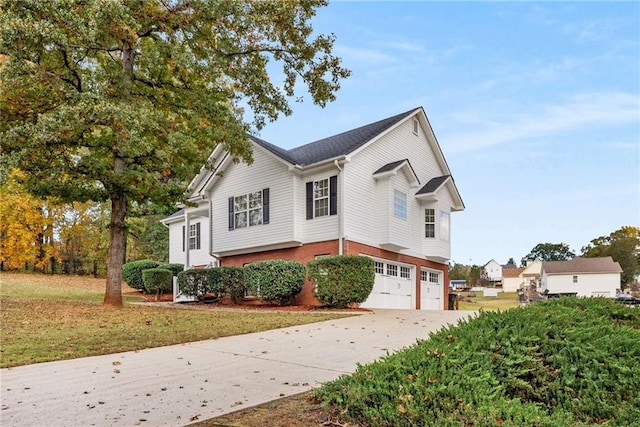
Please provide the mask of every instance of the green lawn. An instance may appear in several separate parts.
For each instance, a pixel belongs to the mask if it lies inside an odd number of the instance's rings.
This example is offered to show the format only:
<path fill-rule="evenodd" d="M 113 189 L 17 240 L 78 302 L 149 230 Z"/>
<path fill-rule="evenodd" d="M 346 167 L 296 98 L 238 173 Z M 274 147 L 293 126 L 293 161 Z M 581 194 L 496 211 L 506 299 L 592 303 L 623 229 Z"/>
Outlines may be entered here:
<path fill-rule="evenodd" d="M 135 305 L 130 303 L 141 299 L 134 297 L 125 297 L 125 306 L 121 309 L 102 307 L 104 280 L 83 277 L 35 275 L 2 273 L 0 277 L 0 307 L 1 353 L 0 367 L 9 367 L 27 364 L 128 351 L 261 331 L 345 317 L 345 314 L 296 312 L 242 312 L 223 310 L 189 310 Z"/>
<path fill-rule="evenodd" d="M 465 292 L 461 294 L 462 298 L 459 302 L 459 310 L 470 310 L 474 311 L 482 309 L 488 311 L 501 310 L 505 310 L 519 306 L 517 293 L 513 292 L 500 292 L 497 297 L 484 297 L 482 292 Z"/>

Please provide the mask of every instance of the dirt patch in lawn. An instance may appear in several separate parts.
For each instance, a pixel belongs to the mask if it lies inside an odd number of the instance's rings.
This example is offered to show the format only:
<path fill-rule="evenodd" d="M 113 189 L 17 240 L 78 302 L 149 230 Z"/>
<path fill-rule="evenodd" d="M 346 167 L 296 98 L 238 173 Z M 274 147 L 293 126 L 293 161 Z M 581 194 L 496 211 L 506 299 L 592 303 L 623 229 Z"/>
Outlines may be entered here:
<path fill-rule="evenodd" d="M 202 421 L 192 425 L 200 427 L 261 427 L 265 426 L 276 427 L 313 427 L 318 426 L 339 427 L 356 427 L 361 425 L 353 422 L 345 421 L 345 417 L 332 408 L 325 408 L 311 399 L 311 393 L 308 392 L 287 397 L 250 408 L 244 409 L 218 417 Z"/>

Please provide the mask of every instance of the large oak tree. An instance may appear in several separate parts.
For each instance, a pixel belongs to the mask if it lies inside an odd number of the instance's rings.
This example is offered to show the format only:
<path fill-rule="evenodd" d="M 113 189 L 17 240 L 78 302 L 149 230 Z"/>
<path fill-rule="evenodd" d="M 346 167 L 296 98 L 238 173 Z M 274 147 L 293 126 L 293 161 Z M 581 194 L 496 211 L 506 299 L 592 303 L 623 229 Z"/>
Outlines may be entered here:
<path fill-rule="evenodd" d="M 126 240 L 125 220 L 132 205 L 148 203 L 170 204 L 184 197 L 184 184 L 201 168 L 216 145 L 221 143 L 236 158 L 251 162 L 250 146 L 246 134 L 283 114 L 291 114 L 289 102 L 305 86 L 313 102 L 321 106 L 334 99 L 340 80 L 350 73 L 332 53 L 334 36 L 314 34 L 310 22 L 318 7 L 326 5 L 326 0 L 274 1 L 182 0 L 66 0 L 0 1 L 0 126 L 1 160 L 25 172 L 24 186 L 35 195 L 53 195 L 64 201 L 111 201 L 110 239 L 104 304 L 122 306 L 121 283 Z M 270 64 L 281 66 L 282 80 L 272 81 L 275 69 Z M 245 119 L 240 105 L 248 106 L 251 119 Z"/>

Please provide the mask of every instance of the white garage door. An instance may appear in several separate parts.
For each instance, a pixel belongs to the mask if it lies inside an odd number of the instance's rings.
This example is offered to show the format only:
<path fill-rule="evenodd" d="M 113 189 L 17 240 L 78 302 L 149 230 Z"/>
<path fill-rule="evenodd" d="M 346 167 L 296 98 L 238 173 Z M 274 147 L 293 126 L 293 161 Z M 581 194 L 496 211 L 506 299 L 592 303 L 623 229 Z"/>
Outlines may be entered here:
<path fill-rule="evenodd" d="M 443 310 L 442 297 L 443 288 L 442 287 L 442 272 L 434 270 L 421 270 L 421 310 Z"/>
<path fill-rule="evenodd" d="M 413 303 L 413 291 L 414 287 L 413 270 L 411 266 L 387 262 L 380 260 L 375 260 L 375 280 L 373 289 L 366 301 L 361 304 L 361 307 L 372 308 L 409 309 L 414 308 Z"/>

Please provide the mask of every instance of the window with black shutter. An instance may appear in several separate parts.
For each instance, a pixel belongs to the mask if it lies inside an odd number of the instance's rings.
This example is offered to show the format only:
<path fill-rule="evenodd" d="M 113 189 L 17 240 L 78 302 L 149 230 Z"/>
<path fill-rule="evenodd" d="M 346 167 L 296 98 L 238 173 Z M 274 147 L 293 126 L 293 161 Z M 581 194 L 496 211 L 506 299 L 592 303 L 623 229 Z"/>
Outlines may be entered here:
<path fill-rule="evenodd" d="M 270 218 L 270 202 L 269 198 L 270 194 L 268 188 L 261 190 L 228 198 L 228 229 L 232 230 L 265 224 L 269 224 Z"/>
<path fill-rule="evenodd" d="M 324 216 L 336 215 L 338 210 L 337 203 L 338 199 L 337 194 L 337 174 L 329 178 L 307 182 L 306 185 L 306 218 L 311 219 Z"/>

